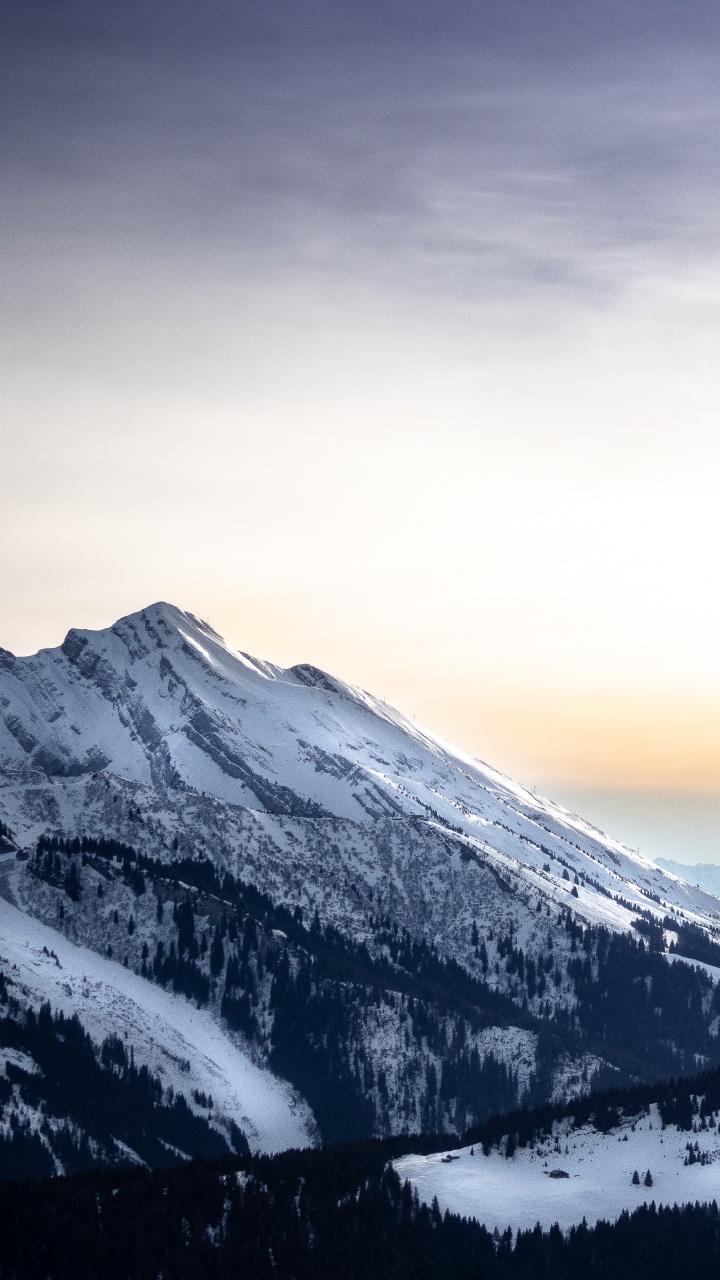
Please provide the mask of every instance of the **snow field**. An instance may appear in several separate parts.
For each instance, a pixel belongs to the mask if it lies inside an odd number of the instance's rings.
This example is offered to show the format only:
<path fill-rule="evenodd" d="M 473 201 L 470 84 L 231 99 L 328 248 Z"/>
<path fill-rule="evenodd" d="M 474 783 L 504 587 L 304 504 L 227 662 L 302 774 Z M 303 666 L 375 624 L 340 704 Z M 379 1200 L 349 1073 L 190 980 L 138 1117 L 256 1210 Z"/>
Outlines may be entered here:
<path fill-rule="evenodd" d="M 556 1223 L 565 1231 L 585 1219 L 590 1227 L 603 1218 L 609 1222 L 647 1202 L 669 1205 L 720 1200 L 720 1134 L 715 1128 L 696 1134 L 670 1127 L 664 1130 L 656 1107 L 652 1107 L 650 1114 L 624 1124 L 605 1135 L 587 1127 L 574 1131 L 563 1121 L 558 1153 L 553 1139 L 525 1149 L 518 1148 L 509 1160 L 495 1148 L 486 1158 L 478 1145 L 473 1157 L 470 1146 L 452 1154 L 460 1158 L 443 1164 L 443 1153 L 426 1156 L 409 1155 L 393 1163 L 401 1179 L 409 1179 L 422 1201 L 431 1204 L 435 1196 L 441 1210 L 474 1218 L 490 1229 L 532 1229 L 538 1222 L 545 1231 Z M 689 1140 L 710 1156 L 710 1163 L 684 1165 Z M 568 1178 L 550 1178 L 547 1173 L 558 1168 L 570 1174 Z M 642 1182 L 648 1168 L 654 1183 L 649 1189 Z M 641 1185 L 632 1185 L 633 1171 L 638 1170 Z"/>

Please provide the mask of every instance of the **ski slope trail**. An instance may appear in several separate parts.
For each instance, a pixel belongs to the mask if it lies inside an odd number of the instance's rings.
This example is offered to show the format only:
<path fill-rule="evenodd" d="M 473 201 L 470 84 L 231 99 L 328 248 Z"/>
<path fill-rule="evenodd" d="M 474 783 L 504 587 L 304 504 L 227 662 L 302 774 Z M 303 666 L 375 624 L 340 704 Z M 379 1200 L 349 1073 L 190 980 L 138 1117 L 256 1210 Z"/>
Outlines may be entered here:
<path fill-rule="evenodd" d="M 11 993 L 37 1008 L 43 1001 L 68 1015 L 77 1014 L 87 1032 L 99 1043 L 110 1034 L 121 1036 L 133 1049 L 136 1065 L 145 1064 L 164 1084 L 183 1094 L 193 1110 L 193 1089 L 213 1096 L 215 1120 L 234 1121 L 245 1134 L 252 1151 L 276 1152 L 284 1149 L 312 1145 L 314 1124 L 310 1110 L 285 1083 L 254 1063 L 205 1010 L 84 947 L 75 945 L 60 933 L 26 914 L 0 897 L 0 962 Z"/>

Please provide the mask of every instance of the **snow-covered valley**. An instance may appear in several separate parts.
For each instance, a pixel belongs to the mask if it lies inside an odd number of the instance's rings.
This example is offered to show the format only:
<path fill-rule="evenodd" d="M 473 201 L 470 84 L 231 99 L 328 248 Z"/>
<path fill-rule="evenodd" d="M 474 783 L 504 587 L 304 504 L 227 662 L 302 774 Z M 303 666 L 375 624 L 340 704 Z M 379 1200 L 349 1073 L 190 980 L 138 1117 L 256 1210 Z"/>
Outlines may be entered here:
<path fill-rule="evenodd" d="M 598 1132 L 591 1124 L 575 1130 L 570 1122 L 556 1124 L 552 1135 L 528 1148 L 517 1148 L 509 1158 L 495 1147 L 485 1156 L 480 1145 L 424 1156 L 408 1156 L 394 1162 L 400 1177 L 409 1179 L 424 1202 L 431 1203 L 436 1196 L 441 1210 L 476 1219 L 491 1230 L 530 1230 L 539 1222 L 544 1231 L 557 1223 L 563 1231 L 585 1220 L 590 1227 L 600 1220 L 611 1221 L 645 1203 L 665 1204 L 708 1203 L 720 1199 L 720 1134 L 716 1128 L 720 1112 L 710 1117 L 712 1124 L 696 1133 L 663 1124 L 655 1105 L 647 1115 L 627 1119 L 607 1133 Z"/>

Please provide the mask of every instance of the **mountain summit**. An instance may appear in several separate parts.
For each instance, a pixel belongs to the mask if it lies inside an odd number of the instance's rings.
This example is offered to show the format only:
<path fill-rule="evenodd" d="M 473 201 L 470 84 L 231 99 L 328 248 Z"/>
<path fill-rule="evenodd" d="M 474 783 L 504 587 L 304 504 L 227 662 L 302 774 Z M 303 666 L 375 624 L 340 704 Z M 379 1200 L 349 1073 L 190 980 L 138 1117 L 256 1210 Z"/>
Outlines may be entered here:
<path fill-rule="evenodd" d="M 4 653 L 0 670 L 0 762 L 4 775 L 0 800 L 6 821 L 31 841 L 50 825 L 112 824 L 113 834 L 138 837 L 137 825 L 106 804 L 110 779 L 139 810 L 198 851 L 198 843 L 239 870 L 244 858 L 226 837 L 199 830 L 190 810 L 206 809 L 200 825 L 230 822 L 262 835 L 272 846 L 295 847 L 302 831 L 311 844 L 336 845 L 328 880 L 315 888 L 338 898 L 373 888 L 410 924 L 417 912 L 441 934 L 462 914 L 468 938 L 471 918 L 486 914 L 489 896 L 507 899 L 506 884 L 518 882 L 511 909 L 517 913 L 525 892 L 570 908 L 589 922 L 628 928 L 634 910 L 662 900 L 713 921 L 720 919 L 717 899 L 682 882 L 550 801 L 541 798 L 430 734 L 374 697 L 306 664 L 284 669 L 235 650 L 207 624 L 171 605 L 158 603 L 99 632 L 70 630 L 62 645 L 23 659 Z M 306 882 L 307 906 L 313 899 L 313 885 Z M 430 847 L 432 867 L 422 864 Z M 439 901 L 436 877 L 444 882 Z M 351 839 L 336 842 L 341 830 Z"/>

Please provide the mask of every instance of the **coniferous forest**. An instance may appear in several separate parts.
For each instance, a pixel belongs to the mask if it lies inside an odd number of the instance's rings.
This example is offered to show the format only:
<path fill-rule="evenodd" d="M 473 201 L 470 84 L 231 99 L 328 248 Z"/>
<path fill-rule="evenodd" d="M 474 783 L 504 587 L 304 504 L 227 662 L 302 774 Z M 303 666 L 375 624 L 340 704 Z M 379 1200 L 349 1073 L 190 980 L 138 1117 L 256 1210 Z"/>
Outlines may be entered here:
<path fill-rule="evenodd" d="M 134 966 L 143 975 L 203 1005 L 213 1001 L 230 1029 L 261 1048 L 272 1068 L 309 1100 L 323 1140 L 362 1139 L 402 1130 L 462 1130 L 517 1105 L 521 1095 L 530 1104 L 545 1100 L 552 1091 L 552 1075 L 565 1054 L 579 1061 L 586 1053 L 613 1067 L 604 1080 L 601 1068 L 592 1082 L 597 1089 L 612 1076 L 620 1082 L 684 1074 L 718 1061 L 713 1023 L 720 1011 L 720 989 L 700 966 L 670 963 L 660 950 L 651 920 L 637 916 L 634 936 L 580 924 L 568 909 L 557 919 L 570 952 L 560 969 L 550 929 L 544 950 L 526 955 L 511 933 L 494 939 L 497 962 L 515 986 L 514 999 L 494 988 L 487 977 L 487 945 L 473 930 L 478 972 L 472 973 L 380 912 L 371 917 L 369 943 L 355 941 L 332 925 L 278 903 L 229 872 L 221 875 L 209 859 L 175 855 L 170 863 L 108 838 L 43 836 L 28 864 L 28 873 L 54 891 L 58 913 L 67 913 L 79 903 L 98 929 L 107 953 Z M 517 1026 L 537 1036 L 536 1066 L 523 1091 L 511 1067 L 477 1048 L 477 1035 L 490 1026 Z M 384 1072 L 370 1058 L 366 1028 L 372 1015 L 379 1021 L 389 1011 L 400 1020 L 406 1058 L 389 1097 Z M 114 926 L 102 909 L 108 883 L 127 892 L 123 914 Z M 690 929 L 678 935 L 678 953 L 700 951 L 701 945 Z M 564 995 L 549 1017 L 543 994 L 562 985 Z"/>
<path fill-rule="evenodd" d="M 356 1280 L 542 1280 L 677 1280 L 692 1258 L 692 1274 L 699 1280 L 714 1280 L 720 1266 L 720 1215 L 717 1204 L 666 1208 L 652 1204 L 591 1229 L 582 1224 L 565 1235 L 557 1228 L 493 1235 L 481 1225 L 419 1203 L 408 1183 L 403 1184 L 388 1159 L 409 1144 L 393 1139 L 264 1157 L 227 1157 L 215 1163 L 197 1162 L 167 1171 L 127 1170 L 5 1186 L 3 1190 L 3 1230 L 0 1239 L 0 1275 L 5 1280 L 71 1280 L 100 1275 L 106 1280 L 222 1280 L 229 1276 L 258 1280 L 335 1280 L 339 1273 Z"/>
<path fill-rule="evenodd" d="M 392 1161 L 409 1152 L 431 1153 L 460 1143 L 447 1135 L 412 1135 L 262 1156 L 230 1155 L 164 1169 L 126 1168 L 4 1184 L 0 1266 L 2 1280 L 67 1280 L 94 1275 L 113 1280 L 180 1280 L 237 1276 L 260 1280 L 334 1280 L 340 1270 L 352 1280 L 440 1280 L 448 1275 L 471 1280 L 599 1280 L 612 1274 L 623 1280 L 674 1280 L 691 1256 L 693 1276 L 710 1280 L 720 1265 L 720 1214 L 717 1203 L 668 1207 L 652 1203 L 591 1229 L 583 1223 L 564 1234 L 558 1229 L 492 1233 L 482 1225 L 424 1204 L 396 1172 Z M 505 1155 L 549 1132 L 555 1121 L 570 1116 L 577 1127 L 588 1124 L 605 1133 L 624 1115 L 637 1116 L 655 1102 L 665 1123 L 689 1130 L 720 1103 L 720 1071 L 701 1076 L 597 1094 L 572 1102 L 493 1118 L 464 1136 L 487 1151 L 506 1136 Z"/>

